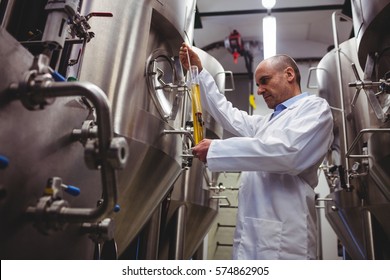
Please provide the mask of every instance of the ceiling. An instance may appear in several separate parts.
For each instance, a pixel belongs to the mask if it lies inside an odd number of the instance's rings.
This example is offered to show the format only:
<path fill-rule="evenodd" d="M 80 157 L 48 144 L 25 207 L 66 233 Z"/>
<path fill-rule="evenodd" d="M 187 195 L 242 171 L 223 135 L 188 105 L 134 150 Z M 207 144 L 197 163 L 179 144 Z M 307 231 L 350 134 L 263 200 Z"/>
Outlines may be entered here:
<path fill-rule="evenodd" d="M 205 49 L 220 62 L 226 70 L 230 70 L 236 73 L 246 72 L 245 63 L 239 60 L 234 64 L 231 53 L 224 47 L 223 42 L 233 30 L 237 30 L 241 35 L 243 42 L 250 42 L 251 50 L 255 63 L 262 60 L 262 18 L 267 15 L 267 11 L 262 5 L 260 0 L 197 0 L 197 12 L 194 36 L 194 46 Z M 277 18 L 277 53 L 286 53 L 297 59 L 317 59 L 323 57 L 327 52 L 329 46 L 333 45 L 332 18 L 332 13 L 336 11 L 341 12 L 350 16 L 350 0 L 276 0 L 276 4 L 270 13 Z M 341 37 L 349 38 L 352 30 L 351 25 L 341 26 L 339 33 Z"/>

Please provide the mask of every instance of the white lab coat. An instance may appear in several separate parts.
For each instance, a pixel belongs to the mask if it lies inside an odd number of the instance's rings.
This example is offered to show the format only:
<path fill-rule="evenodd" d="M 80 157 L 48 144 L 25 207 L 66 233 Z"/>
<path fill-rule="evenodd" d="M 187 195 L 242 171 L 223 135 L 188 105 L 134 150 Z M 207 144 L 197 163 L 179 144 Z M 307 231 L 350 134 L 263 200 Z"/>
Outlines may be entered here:
<path fill-rule="evenodd" d="M 320 97 L 310 96 L 299 99 L 271 120 L 269 116 L 250 115 L 233 107 L 219 91 L 212 77 L 205 69 L 200 73 L 201 97 L 202 105 L 224 128 L 238 137 L 213 141 L 209 148 L 207 159 L 208 168 L 212 171 L 242 171 L 238 205 L 237 221 L 233 245 L 233 259 L 316 259 L 316 235 L 315 188 L 318 182 L 318 168 L 330 146 L 333 138 L 333 122 L 330 109 L 326 101 Z"/>

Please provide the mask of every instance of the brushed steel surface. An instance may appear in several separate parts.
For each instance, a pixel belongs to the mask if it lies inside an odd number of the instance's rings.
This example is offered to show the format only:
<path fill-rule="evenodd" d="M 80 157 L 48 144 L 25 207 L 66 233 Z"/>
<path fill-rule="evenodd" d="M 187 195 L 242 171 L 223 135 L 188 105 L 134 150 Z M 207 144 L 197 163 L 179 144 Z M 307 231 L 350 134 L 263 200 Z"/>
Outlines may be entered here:
<path fill-rule="evenodd" d="M 9 95 L 8 88 L 11 83 L 23 81 L 25 73 L 32 64 L 33 57 L 2 28 L 0 28 L 0 60 L 2 64 L 0 71 L 1 80 L 0 85 L 0 117 L 1 141 L 0 154 L 9 158 L 9 166 L 5 169 L 0 171 L 0 186 L 2 193 L 0 200 L 0 258 L 5 259 L 89 259 L 93 258 L 94 244 L 87 234 L 80 234 L 80 224 L 71 224 L 62 231 L 55 232 L 48 236 L 39 233 L 33 225 L 34 221 L 26 219 L 25 214 L 27 207 L 36 205 L 37 201 L 42 195 L 48 178 L 56 176 L 61 177 L 64 183 L 76 186 L 81 189 L 81 193 L 77 198 L 66 194 L 64 198 L 73 207 L 94 208 L 101 196 L 101 184 L 99 171 L 87 169 L 84 159 L 84 148 L 80 142 L 72 140 L 71 136 L 73 128 L 80 128 L 83 121 L 90 117 L 90 111 L 76 98 L 57 98 L 54 103 L 39 111 L 30 111 L 25 108 L 20 101 Z"/>
<path fill-rule="evenodd" d="M 209 171 L 204 163 L 194 157 L 191 167 L 183 173 L 175 183 L 172 190 L 170 206 L 165 230 L 162 234 L 162 242 L 161 251 L 159 257 L 163 259 L 171 258 L 170 250 L 177 250 L 184 259 L 190 259 L 195 253 L 202 243 L 205 236 L 209 230 L 218 212 L 219 206 L 219 200 L 211 198 L 215 195 L 215 191 L 208 188 L 211 187 L 216 187 L 219 173 L 213 173 Z M 223 67 L 215 58 L 198 48 L 192 47 L 199 56 L 202 61 L 203 67 L 215 78 L 217 85 L 222 93 L 224 93 L 225 83 L 225 76 Z M 206 130 L 206 138 L 218 139 L 222 138 L 223 130 L 221 126 L 204 110 L 204 118 Z M 178 236 L 184 235 L 183 240 L 178 244 L 173 244 L 170 240 L 170 234 L 177 231 L 181 232 Z M 185 219 L 176 219 L 176 212 L 185 212 Z M 204 175 L 205 171 L 208 174 L 206 179 Z M 183 207 L 186 211 L 182 211 Z M 172 254 L 176 257 L 178 255 Z"/>
<path fill-rule="evenodd" d="M 359 61 L 362 69 L 365 69 L 368 54 L 374 55 L 377 51 L 379 55 L 383 56 L 382 52 L 390 46 L 390 33 L 388 29 L 388 20 L 390 13 L 390 0 L 363 0 L 361 1 L 352 1 L 352 9 L 354 25 L 355 35 L 357 39 L 357 45 Z M 385 54 L 379 61 L 379 77 L 382 77 L 384 73 L 388 71 L 389 67 L 389 54 Z"/>
<path fill-rule="evenodd" d="M 390 208 L 389 165 L 388 133 L 377 132 L 364 134 L 351 151 L 353 155 L 363 155 L 363 142 L 367 143 L 368 157 L 368 166 L 364 168 L 364 160 L 360 158 L 346 157 L 347 151 L 361 130 L 369 128 L 388 128 L 389 122 L 384 123 L 376 117 L 365 93 L 362 89 L 356 100 L 355 106 L 350 106 L 356 92 L 356 88 L 347 85 L 357 80 L 350 64 L 354 63 L 357 67 L 357 72 L 362 79 L 364 70 L 360 69 L 355 37 L 340 45 L 341 74 L 342 82 L 342 93 L 340 99 L 340 89 L 338 85 L 338 72 L 336 60 L 337 56 L 336 51 L 332 51 L 323 57 L 319 64 L 317 74 L 319 85 L 319 95 L 326 98 L 332 108 L 334 120 L 334 133 L 335 139 L 332 146 L 333 152 L 328 158 L 331 164 L 351 167 L 347 171 L 346 176 L 355 174 L 351 169 L 357 161 L 361 166 L 357 171 L 362 176 L 346 177 L 349 184 L 350 190 L 343 189 L 339 186 L 330 186 L 331 193 L 327 196 L 333 200 L 327 203 L 326 214 L 327 218 L 342 242 L 351 258 L 358 259 L 386 258 L 389 252 L 388 240 L 390 240 L 389 221 L 384 218 L 384 214 Z M 342 101 L 344 103 L 345 113 L 346 137 L 341 133 L 344 122 L 343 115 L 340 110 Z"/>
<path fill-rule="evenodd" d="M 181 172 L 183 141 L 181 135 L 165 135 L 162 131 L 180 129 L 183 122 L 182 107 L 174 120 L 166 120 L 159 110 L 148 88 L 147 65 L 154 53 L 163 53 L 170 57 L 177 56 L 182 41 L 192 39 L 194 9 L 195 1 L 159 1 L 153 0 L 135 1 L 84 1 L 82 13 L 87 14 L 94 11 L 112 12 L 113 18 L 91 18 L 90 23 L 96 36 L 87 46 L 81 65 L 80 80 L 90 81 L 105 90 L 112 105 L 115 134 L 123 136 L 127 139 L 129 147 L 129 160 L 124 170 L 118 172 L 120 212 L 115 215 L 116 227 L 115 232 L 119 253 L 122 253 L 143 227 L 164 198 Z M 169 63 L 165 63 L 163 67 L 168 79 L 173 70 L 169 68 Z M 166 93 L 167 103 L 173 102 L 174 96 Z"/>

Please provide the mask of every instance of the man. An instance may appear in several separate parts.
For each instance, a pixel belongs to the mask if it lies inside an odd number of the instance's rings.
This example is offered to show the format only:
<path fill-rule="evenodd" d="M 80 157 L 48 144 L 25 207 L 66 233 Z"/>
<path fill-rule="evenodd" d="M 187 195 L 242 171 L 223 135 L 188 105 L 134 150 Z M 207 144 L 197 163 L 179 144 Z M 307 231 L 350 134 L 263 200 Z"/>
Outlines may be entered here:
<path fill-rule="evenodd" d="M 237 221 L 233 247 L 233 259 L 316 259 L 316 233 L 315 188 L 318 182 L 318 168 L 331 144 L 333 124 L 330 108 L 324 99 L 300 92 L 300 73 L 294 60 L 285 55 L 274 56 L 263 61 L 256 67 L 255 80 L 258 87 L 257 93 L 263 97 L 268 107 L 275 110 L 273 114 L 265 116 L 252 116 L 236 108 L 220 93 L 211 75 L 204 69 L 198 56 L 184 43 L 180 50 L 180 57 L 183 67 L 188 69 L 189 64 L 198 65 L 202 106 L 227 130 L 238 137 L 221 140 L 204 139 L 192 149 L 194 156 L 207 163 L 210 171 L 242 171 L 238 205 Z"/>

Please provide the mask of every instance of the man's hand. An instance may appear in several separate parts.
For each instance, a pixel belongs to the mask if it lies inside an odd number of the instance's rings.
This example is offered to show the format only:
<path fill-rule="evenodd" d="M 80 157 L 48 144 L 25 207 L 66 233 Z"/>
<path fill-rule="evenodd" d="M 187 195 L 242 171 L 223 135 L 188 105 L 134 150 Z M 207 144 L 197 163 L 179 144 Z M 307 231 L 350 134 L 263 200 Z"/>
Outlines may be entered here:
<path fill-rule="evenodd" d="M 208 139 L 204 139 L 200 141 L 192 150 L 193 155 L 201 161 L 205 163 L 207 162 L 207 155 L 209 147 L 212 141 L 213 140 Z"/>
<path fill-rule="evenodd" d="M 186 70 L 189 70 L 189 64 L 188 57 L 190 60 L 191 65 L 196 65 L 198 68 L 199 74 L 203 69 L 201 61 L 199 57 L 186 43 L 182 43 L 182 45 L 179 52 L 179 56 L 181 63 Z M 187 54 L 188 51 L 188 56 Z"/>

